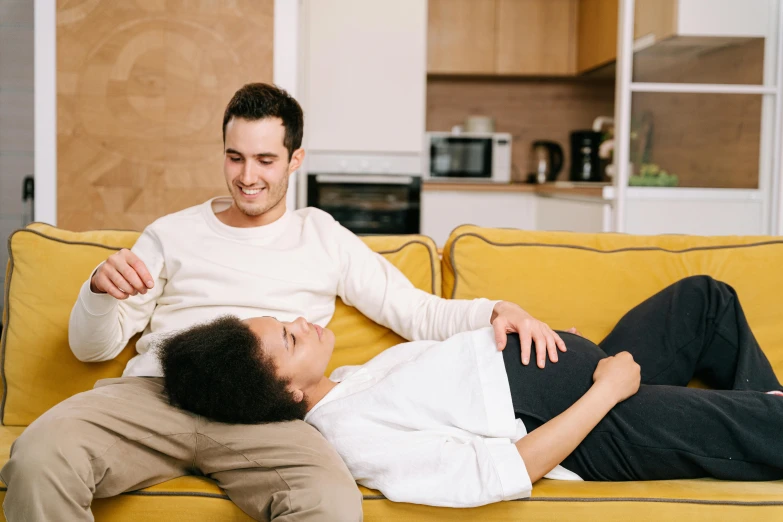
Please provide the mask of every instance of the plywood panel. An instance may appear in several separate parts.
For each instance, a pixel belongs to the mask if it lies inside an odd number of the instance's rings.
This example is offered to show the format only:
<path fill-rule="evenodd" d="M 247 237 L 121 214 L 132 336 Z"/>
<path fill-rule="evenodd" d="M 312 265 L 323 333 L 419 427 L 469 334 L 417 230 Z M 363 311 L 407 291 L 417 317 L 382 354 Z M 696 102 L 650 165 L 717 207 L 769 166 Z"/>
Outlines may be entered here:
<path fill-rule="evenodd" d="M 654 35 L 655 41 L 659 41 L 674 35 L 677 31 L 677 7 L 680 0 L 637 0 L 635 3 L 634 32 L 634 38 L 638 38 L 650 35 Z"/>
<path fill-rule="evenodd" d="M 618 0 L 579 0 L 578 13 L 578 30 L 577 71 L 583 72 L 615 60 L 617 48 Z"/>
<path fill-rule="evenodd" d="M 496 71 L 501 74 L 540 75 L 567 75 L 576 73 L 576 48 L 577 0 L 497 0 L 497 64 Z"/>
<path fill-rule="evenodd" d="M 455 80 L 429 78 L 427 95 L 427 130 L 436 131 L 450 130 L 452 126 L 462 124 L 468 114 L 482 114 L 494 117 L 496 132 L 510 132 L 513 138 L 512 149 L 512 167 L 517 176 L 523 178 L 529 170 L 529 155 L 532 142 L 541 139 L 558 141 L 563 148 L 565 155 L 565 165 L 559 176 L 560 180 L 568 179 L 568 171 L 570 162 L 569 135 L 571 131 L 591 128 L 594 118 L 601 115 L 612 115 L 614 110 L 614 81 L 542 80 Z"/>
<path fill-rule="evenodd" d="M 428 54 L 427 69 L 428 73 L 447 74 L 489 74 L 495 71 L 495 32 L 496 0 L 428 0 Z"/>
<path fill-rule="evenodd" d="M 162 215 L 194 205 L 210 197 L 227 193 L 222 172 L 222 114 L 232 94 L 245 83 L 272 79 L 273 0 L 235 0 L 231 2 L 172 0 L 140 0 L 121 2 L 106 0 L 57 0 L 58 201 L 58 225 L 72 229 L 109 228 L 140 229 Z"/>

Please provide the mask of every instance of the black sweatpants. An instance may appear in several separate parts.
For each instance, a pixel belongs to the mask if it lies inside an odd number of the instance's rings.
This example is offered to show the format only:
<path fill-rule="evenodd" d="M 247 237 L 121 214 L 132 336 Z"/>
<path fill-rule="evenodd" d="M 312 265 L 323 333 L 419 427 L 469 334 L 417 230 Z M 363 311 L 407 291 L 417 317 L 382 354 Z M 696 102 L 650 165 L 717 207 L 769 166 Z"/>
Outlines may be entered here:
<path fill-rule="evenodd" d="M 558 332 L 567 345 L 567 352 L 559 354 L 559 363 L 547 362 L 546 369 L 539 369 L 533 359 L 528 366 L 521 365 L 519 337 L 512 334 L 503 353 L 516 416 L 523 421 L 529 433 L 567 409 L 591 388 L 593 374 L 600 359 L 627 350 L 641 366 L 642 384 L 638 393 L 614 407 L 561 465 L 590 481 L 651 480 L 708 477 L 731 480 L 783 480 L 783 397 L 762 393 L 783 388 L 751 332 L 734 289 L 707 276 L 695 276 L 674 284 L 632 309 L 599 345 L 567 332 Z M 712 387 L 714 391 L 685 387 L 695 375 Z"/>

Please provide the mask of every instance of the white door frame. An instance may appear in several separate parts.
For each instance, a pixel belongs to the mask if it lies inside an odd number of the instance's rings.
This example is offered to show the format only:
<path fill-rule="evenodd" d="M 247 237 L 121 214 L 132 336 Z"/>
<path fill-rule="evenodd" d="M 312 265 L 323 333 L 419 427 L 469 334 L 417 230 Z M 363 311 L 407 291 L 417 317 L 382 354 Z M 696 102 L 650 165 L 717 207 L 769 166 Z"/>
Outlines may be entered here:
<path fill-rule="evenodd" d="M 35 185 L 34 220 L 56 225 L 57 209 L 57 128 L 56 89 L 56 0 L 35 0 L 34 5 L 34 181 Z"/>
<path fill-rule="evenodd" d="M 299 38 L 300 0 L 274 0 L 274 30 L 273 53 L 273 82 L 278 86 L 284 89 L 295 98 L 299 99 L 300 95 L 299 82 Z M 286 198 L 287 208 L 291 210 L 296 208 L 299 171 L 291 175 Z"/>

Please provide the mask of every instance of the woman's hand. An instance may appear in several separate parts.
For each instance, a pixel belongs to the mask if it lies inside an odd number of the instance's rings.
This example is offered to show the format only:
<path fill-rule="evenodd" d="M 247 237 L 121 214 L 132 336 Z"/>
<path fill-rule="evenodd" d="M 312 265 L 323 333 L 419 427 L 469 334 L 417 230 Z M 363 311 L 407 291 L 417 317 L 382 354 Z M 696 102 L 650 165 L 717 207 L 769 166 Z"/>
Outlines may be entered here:
<path fill-rule="evenodd" d="M 640 368 L 629 352 L 622 352 L 613 357 L 604 358 L 599 362 L 593 375 L 594 383 L 584 395 L 565 411 L 520 439 L 515 444 L 525 464 L 532 483 L 536 482 L 574 451 L 615 405 L 636 393 L 640 385 Z"/>
<path fill-rule="evenodd" d="M 614 356 L 603 358 L 598 364 L 593 376 L 593 380 L 596 386 L 604 387 L 618 403 L 623 401 L 635 394 L 639 390 L 641 378 L 640 371 L 640 367 L 634 360 L 632 355 L 628 352 L 621 352 Z"/>

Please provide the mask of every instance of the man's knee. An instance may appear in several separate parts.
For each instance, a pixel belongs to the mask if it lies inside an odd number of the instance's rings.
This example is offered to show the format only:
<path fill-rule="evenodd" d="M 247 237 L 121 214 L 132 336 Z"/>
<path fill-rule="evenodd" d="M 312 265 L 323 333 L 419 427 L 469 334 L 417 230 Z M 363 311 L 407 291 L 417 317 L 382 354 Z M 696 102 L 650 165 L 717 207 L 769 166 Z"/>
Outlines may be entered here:
<path fill-rule="evenodd" d="M 735 293 L 734 289 L 729 285 L 708 275 L 693 275 L 680 280 L 675 285 L 683 292 L 694 297 L 701 297 L 707 299 L 713 298 L 726 299 L 730 299 Z"/>
<path fill-rule="evenodd" d="M 347 521 L 361 521 L 363 517 L 362 506 L 362 495 L 352 477 L 350 481 L 346 480 L 338 481 L 334 484 L 330 485 L 328 489 L 324 494 L 328 495 L 327 506 L 327 513 L 335 513 L 334 520 Z"/>
<path fill-rule="evenodd" d="M 309 486 L 298 492 L 292 492 L 293 497 L 298 497 L 294 503 L 299 505 L 303 514 L 312 514 L 312 520 L 325 521 L 338 521 L 353 522 L 362 520 L 362 496 L 353 478 L 348 474 L 340 472 L 332 472 L 318 477 L 319 474 L 313 477 L 313 481 Z"/>
<path fill-rule="evenodd" d="M 79 434 L 82 421 L 71 419 L 54 419 L 48 422 L 42 419 L 27 428 L 12 446 L 9 461 L 2 471 L 3 479 L 10 482 L 19 481 L 25 482 L 29 480 L 41 483 L 51 478 L 65 474 L 81 475 L 78 470 L 89 466 L 89 456 L 84 448 Z"/>

